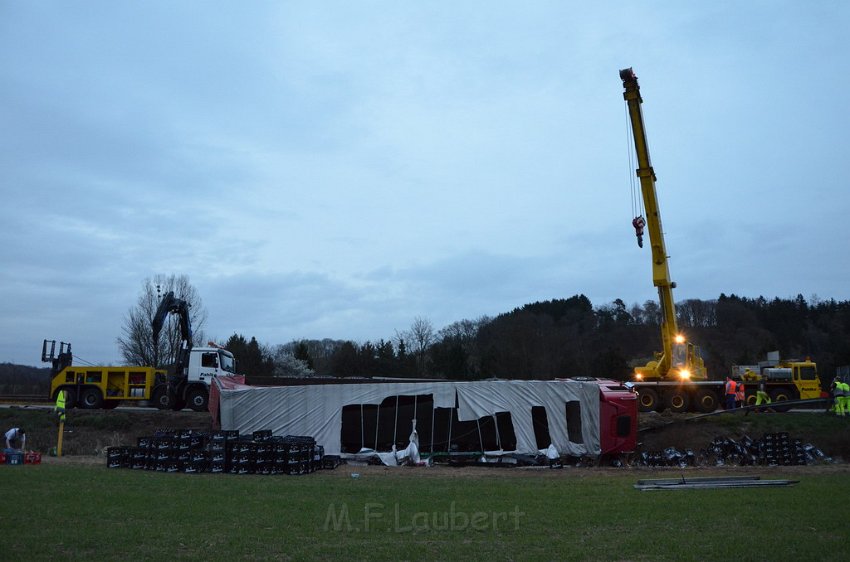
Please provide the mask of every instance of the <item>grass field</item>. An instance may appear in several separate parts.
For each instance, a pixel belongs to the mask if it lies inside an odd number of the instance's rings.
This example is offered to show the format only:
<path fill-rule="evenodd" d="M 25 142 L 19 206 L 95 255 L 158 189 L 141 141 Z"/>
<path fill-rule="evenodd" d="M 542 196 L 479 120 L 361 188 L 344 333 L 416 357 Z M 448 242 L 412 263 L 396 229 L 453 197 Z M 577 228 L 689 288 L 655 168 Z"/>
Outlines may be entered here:
<path fill-rule="evenodd" d="M 106 468 L 103 459 L 94 464 L 52 459 L 50 463 L 31 466 L 0 466 L 3 500 L 0 506 L 0 527 L 4 532 L 2 559 L 250 559 L 457 560 L 809 560 L 845 557 L 847 537 L 846 507 L 850 492 L 850 469 L 832 466 L 755 470 L 764 478 L 789 478 L 801 481 L 794 486 L 777 488 L 640 492 L 632 487 L 638 478 L 679 476 L 680 470 L 654 471 L 567 468 L 558 470 L 345 467 L 303 476 L 184 475 Z M 718 473 L 699 469 L 686 475 L 701 476 Z M 742 473 L 728 468 L 723 476 Z"/>
<path fill-rule="evenodd" d="M 114 559 L 137 560 L 189 559 L 512 560 L 786 560 L 843 559 L 850 530 L 845 512 L 850 492 L 850 463 L 802 467 L 647 469 L 566 468 L 559 470 L 345 467 L 303 476 L 186 475 L 106 468 L 106 460 L 91 455 L 106 445 L 130 444 L 159 427 L 203 428 L 209 417 L 195 412 L 72 412 L 64 459 L 45 458 L 41 466 L 0 466 L 0 527 L 5 533 L 0 559 Z M 646 448 L 704 447 L 715 435 L 758 436 L 765 432 L 786 431 L 822 448 L 829 455 L 847 462 L 850 440 L 848 419 L 814 414 L 753 416 L 727 415 L 690 422 L 668 423 L 676 417 L 657 416 L 660 427 L 640 434 Z M 763 477 L 799 480 L 795 486 L 779 488 L 640 492 L 632 487 L 638 479 L 684 475 L 690 476 L 758 474 Z M 28 447 L 44 452 L 56 442 L 56 427 L 49 410 L 0 409 L 0 425 L 28 427 Z"/>

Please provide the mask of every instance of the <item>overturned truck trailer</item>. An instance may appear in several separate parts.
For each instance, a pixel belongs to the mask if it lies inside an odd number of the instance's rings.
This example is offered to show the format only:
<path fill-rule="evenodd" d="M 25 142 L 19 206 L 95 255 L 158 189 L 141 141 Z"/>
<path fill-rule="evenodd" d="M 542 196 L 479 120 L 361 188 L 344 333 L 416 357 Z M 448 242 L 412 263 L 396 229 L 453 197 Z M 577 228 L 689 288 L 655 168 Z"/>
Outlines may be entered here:
<path fill-rule="evenodd" d="M 499 380 L 467 382 L 431 381 L 308 379 L 286 381 L 286 386 L 251 386 L 226 378 L 217 378 L 212 389 L 210 409 L 221 429 L 245 433 L 268 428 L 275 435 L 310 435 L 324 447 L 325 454 L 351 458 L 364 451 L 388 452 L 408 448 L 412 434 L 416 436 L 418 452 L 423 457 L 478 454 L 500 456 L 513 454 L 536 455 L 547 449 L 562 456 L 603 457 L 633 452 L 636 445 L 637 413 L 636 395 L 617 381 L 587 378 L 540 381 Z"/>

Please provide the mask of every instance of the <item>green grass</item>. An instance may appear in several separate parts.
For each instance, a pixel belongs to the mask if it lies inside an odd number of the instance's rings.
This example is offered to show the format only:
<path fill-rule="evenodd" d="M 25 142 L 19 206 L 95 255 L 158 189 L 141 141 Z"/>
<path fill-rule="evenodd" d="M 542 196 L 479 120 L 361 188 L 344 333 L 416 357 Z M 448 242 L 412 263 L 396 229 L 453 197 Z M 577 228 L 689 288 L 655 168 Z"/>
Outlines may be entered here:
<path fill-rule="evenodd" d="M 633 560 L 764 560 L 768 551 L 772 560 L 813 560 L 843 552 L 848 534 L 844 514 L 850 486 L 847 470 L 823 469 L 789 474 L 801 483 L 783 488 L 639 492 L 632 487 L 637 480 L 655 475 L 631 470 L 567 469 L 556 471 L 502 473 L 492 468 L 472 473 L 438 469 L 364 469 L 359 479 L 350 478 L 351 466 L 299 477 L 279 476 L 188 475 L 105 468 L 105 463 L 94 466 L 59 464 L 20 467 L 0 466 L 3 500 L 0 504 L 0 528 L 4 529 L 3 559 L 168 559 L 346 559 Z M 786 472 L 764 469 L 763 478 L 790 477 Z M 677 476 L 679 471 L 666 471 L 663 476 Z"/>

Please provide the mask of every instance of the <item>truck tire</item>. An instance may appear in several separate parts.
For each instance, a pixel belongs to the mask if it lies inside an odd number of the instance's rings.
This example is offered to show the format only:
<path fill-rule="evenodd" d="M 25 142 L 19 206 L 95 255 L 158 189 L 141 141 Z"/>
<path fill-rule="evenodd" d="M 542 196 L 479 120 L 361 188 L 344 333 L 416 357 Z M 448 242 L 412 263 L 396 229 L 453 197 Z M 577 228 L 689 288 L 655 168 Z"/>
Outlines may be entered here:
<path fill-rule="evenodd" d="M 189 390 L 187 397 L 187 405 L 194 411 L 202 412 L 208 410 L 208 391 L 204 388 L 196 387 Z"/>
<path fill-rule="evenodd" d="M 98 409 L 102 407 L 103 403 L 103 397 L 101 391 L 95 387 L 83 387 L 80 392 L 79 407 L 85 409 Z"/>
<path fill-rule="evenodd" d="M 777 403 L 794 399 L 793 394 L 787 389 L 782 387 L 771 390 L 770 395 L 772 402 L 770 406 L 775 412 L 786 412 L 790 410 L 791 406 L 778 406 Z"/>
<path fill-rule="evenodd" d="M 658 411 L 660 404 L 658 393 L 654 390 L 650 388 L 638 388 L 639 411 L 644 412 Z"/>
<path fill-rule="evenodd" d="M 77 394 L 75 389 L 71 387 L 60 387 L 54 395 L 53 400 L 54 404 L 55 404 L 59 390 L 65 390 L 65 407 L 66 411 L 75 407 L 77 399 Z"/>
<path fill-rule="evenodd" d="M 696 392 L 695 397 L 694 406 L 699 412 L 708 413 L 715 411 L 719 404 L 719 402 L 717 394 L 711 390 L 707 389 L 701 389 Z"/>
<path fill-rule="evenodd" d="M 172 398 L 169 394 L 166 386 L 156 387 L 153 393 L 151 401 L 156 408 L 160 410 L 165 410 L 171 408 Z"/>
<path fill-rule="evenodd" d="M 682 389 L 673 389 L 665 393 L 665 406 L 675 413 L 680 413 L 687 412 L 689 408 L 690 402 L 688 392 Z"/>

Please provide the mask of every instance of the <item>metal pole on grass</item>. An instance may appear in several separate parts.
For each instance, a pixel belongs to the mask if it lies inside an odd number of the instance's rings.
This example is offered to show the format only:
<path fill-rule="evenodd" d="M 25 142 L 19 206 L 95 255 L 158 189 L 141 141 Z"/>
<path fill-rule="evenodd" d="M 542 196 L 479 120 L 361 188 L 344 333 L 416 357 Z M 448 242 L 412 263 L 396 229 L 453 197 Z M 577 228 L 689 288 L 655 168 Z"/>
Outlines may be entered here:
<path fill-rule="evenodd" d="M 59 425 L 58 441 L 57 450 L 57 457 L 62 457 L 62 447 L 64 428 L 64 420 L 60 420 Z M 62 414 L 63 419 L 65 414 Z"/>

